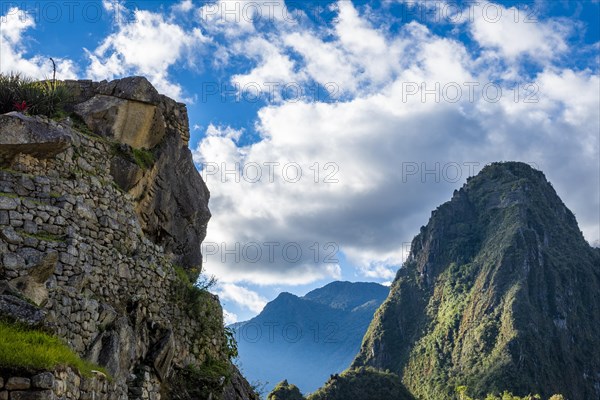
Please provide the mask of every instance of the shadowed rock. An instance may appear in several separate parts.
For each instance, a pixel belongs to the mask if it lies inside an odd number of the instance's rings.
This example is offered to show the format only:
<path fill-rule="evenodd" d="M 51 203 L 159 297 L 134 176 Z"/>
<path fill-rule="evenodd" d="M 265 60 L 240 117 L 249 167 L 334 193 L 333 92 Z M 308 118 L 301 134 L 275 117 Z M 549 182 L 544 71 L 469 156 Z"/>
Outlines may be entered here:
<path fill-rule="evenodd" d="M 154 346 L 149 355 L 149 360 L 154 367 L 158 377 L 161 381 L 165 381 L 169 375 L 174 355 L 175 347 L 173 333 L 170 329 Z"/>
<path fill-rule="evenodd" d="M 48 158 L 53 157 L 69 148 L 72 142 L 72 135 L 67 129 L 61 126 L 45 123 L 37 118 L 26 116 L 17 112 L 12 112 L 0 116 L 0 163 L 6 163 L 11 161 L 16 155 L 21 153 L 31 155 L 38 158 Z"/>
<path fill-rule="evenodd" d="M 13 295 L 0 295 L 0 318 L 18 322 L 30 326 L 40 326 L 46 316 L 42 310 Z"/>

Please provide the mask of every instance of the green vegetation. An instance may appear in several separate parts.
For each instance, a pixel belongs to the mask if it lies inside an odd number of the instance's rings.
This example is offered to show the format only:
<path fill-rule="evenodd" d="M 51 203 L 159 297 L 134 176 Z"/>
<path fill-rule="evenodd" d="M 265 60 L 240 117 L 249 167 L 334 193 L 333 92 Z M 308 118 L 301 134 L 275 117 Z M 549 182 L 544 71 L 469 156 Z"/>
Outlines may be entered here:
<path fill-rule="evenodd" d="M 36 239 L 41 241 L 54 242 L 65 242 L 66 240 L 65 236 L 56 235 L 49 233 L 45 232 L 31 233 L 27 233 L 23 231 L 17 231 L 20 235 Z"/>
<path fill-rule="evenodd" d="M 276 385 L 276 386 L 269 394 L 267 398 L 269 400 L 303 400 L 305 399 L 297 386 L 288 383 L 287 380 L 284 380 Z"/>
<path fill-rule="evenodd" d="M 249 383 L 250 386 L 255 395 L 258 399 L 262 399 L 266 393 L 266 386 L 268 383 L 260 381 L 261 380 L 257 380 Z"/>
<path fill-rule="evenodd" d="M 128 145 L 121 143 L 116 142 L 112 142 L 113 148 L 113 155 L 121 157 L 126 160 L 135 164 L 142 169 L 146 170 L 150 168 L 154 165 L 155 161 L 155 157 L 151 150 L 134 148 Z"/>
<path fill-rule="evenodd" d="M 18 74 L 0 74 L 0 114 L 15 111 L 27 113 L 33 115 L 45 115 L 49 117 L 54 117 L 58 115 L 64 115 L 64 109 L 73 102 L 73 97 L 69 89 L 63 83 L 54 81 L 36 81 Z"/>
<path fill-rule="evenodd" d="M 497 163 L 486 167 L 447 202 L 436 209 L 428 223 L 413 240 L 409 259 L 398 273 L 388 298 L 376 313 L 353 366 L 371 366 L 396 372 L 415 397 L 431 400 L 446 400 L 455 397 L 455 386 L 468 385 L 472 397 L 496 399 L 487 393 L 539 393 L 546 398 L 559 391 L 569 398 L 591 398 L 597 395 L 592 381 L 585 378 L 586 372 L 600 368 L 597 327 L 600 323 L 600 305 L 595 294 L 600 291 L 598 269 L 600 254 L 590 247 L 581 234 L 574 216 L 564 205 L 542 173 L 522 163 Z"/>
<path fill-rule="evenodd" d="M 60 366 L 69 366 L 77 370 L 85 376 L 91 376 L 94 370 L 107 374 L 105 370 L 81 359 L 66 345 L 57 338 L 44 332 L 23 327 L 12 323 L 0 322 L 0 365 L 4 368 L 23 369 L 35 371 L 50 370 Z"/>
<path fill-rule="evenodd" d="M 186 304 L 189 311 L 193 313 L 197 313 L 201 311 L 199 308 L 204 300 L 206 300 L 206 296 L 211 296 L 207 291 L 217 283 L 216 278 L 213 276 L 206 277 L 198 273 L 197 269 L 187 270 L 177 265 L 173 265 L 174 270 L 181 284 L 179 288 L 178 295 L 181 301 Z"/>
<path fill-rule="evenodd" d="M 216 284 L 216 280 L 213 276 L 207 279 L 198 278 L 199 275 L 196 269 L 189 271 L 177 265 L 172 265 L 180 283 L 174 290 L 175 301 L 179 302 L 184 309 L 191 315 L 205 315 L 206 330 L 214 333 L 223 335 L 224 350 L 224 354 L 230 361 L 238 357 L 238 347 L 232 330 L 223 326 L 221 318 L 208 318 L 211 316 L 222 315 L 222 311 L 219 306 L 207 289 Z M 197 278 L 198 283 L 194 284 L 192 280 Z"/>
<path fill-rule="evenodd" d="M 229 360 L 233 360 L 239 356 L 237 343 L 235 339 L 235 335 L 234 330 L 228 327 L 224 327 L 224 332 L 226 340 L 225 345 L 226 354 Z"/>
<path fill-rule="evenodd" d="M 169 399 L 177 400 L 214 400 L 221 399 L 223 388 L 231 377 L 232 369 L 230 364 L 222 361 L 210 358 L 199 367 L 189 365 L 182 369 L 176 371 L 173 377 L 168 384 Z"/>
<path fill-rule="evenodd" d="M 539 395 L 527 395 L 522 397 L 516 396 L 511 393 L 505 390 L 502 394 L 489 394 L 481 400 L 540 400 L 543 398 Z M 467 393 L 469 388 L 465 386 L 460 386 L 456 388 L 456 392 L 459 400 L 480 400 L 475 398 L 470 397 Z M 548 400 L 566 400 L 561 394 L 556 394 L 551 396 Z"/>
<path fill-rule="evenodd" d="M 209 299 L 210 293 L 196 286 L 192 281 L 192 273 L 190 273 L 178 265 L 172 265 L 181 284 L 176 289 L 176 296 L 179 301 L 186 309 L 191 314 L 200 314 L 203 310 L 203 306 Z"/>
<path fill-rule="evenodd" d="M 132 148 L 133 159 L 138 166 L 143 169 L 148 169 L 153 166 L 155 162 L 155 158 L 154 154 L 150 151 L 146 149 Z"/>
<path fill-rule="evenodd" d="M 346 400 L 350 399 L 371 400 L 379 400 L 383 399 L 392 400 L 413 400 L 412 396 L 401 383 L 399 376 L 388 371 L 383 371 L 368 367 L 360 367 L 360 368 L 348 370 L 339 375 L 333 375 L 324 386 L 312 394 L 308 396 L 308 400 Z"/>

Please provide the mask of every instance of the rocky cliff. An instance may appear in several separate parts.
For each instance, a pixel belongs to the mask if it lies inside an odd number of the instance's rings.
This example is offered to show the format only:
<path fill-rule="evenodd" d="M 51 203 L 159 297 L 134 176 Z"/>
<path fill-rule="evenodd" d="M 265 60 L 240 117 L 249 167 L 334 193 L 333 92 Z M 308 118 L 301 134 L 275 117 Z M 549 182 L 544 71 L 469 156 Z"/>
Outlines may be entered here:
<path fill-rule="evenodd" d="M 388 369 L 401 376 L 404 383 L 416 398 L 431 400 L 453 398 L 455 386 L 467 385 L 478 398 L 490 392 L 509 390 L 516 394 L 539 393 L 546 397 L 554 393 L 562 393 L 572 400 L 600 399 L 600 342 L 598 336 L 600 321 L 600 252 L 588 245 L 578 227 L 575 217 L 562 202 L 542 173 L 522 163 L 497 163 L 486 167 L 447 202 L 434 211 L 428 223 L 413 240 L 409 258 L 397 275 L 388 298 L 376 313 L 353 365 Z"/>
<path fill-rule="evenodd" d="M 0 114 L 0 319 L 55 334 L 82 358 L 105 368 L 108 377 L 99 372 L 88 378 L 64 364 L 49 372 L 53 382 L 27 396 L 18 393 L 25 385 L 10 392 L 11 398 L 125 399 L 218 399 L 246 399 L 254 396 L 248 385 L 229 361 L 234 349 L 223 328 L 222 313 L 218 298 L 192 285 L 201 270 L 200 242 L 204 239 L 210 214 L 208 208 L 209 192 L 194 166 L 188 145 L 189 131 L 185 105 L 158 94 L 145 78 L 134 77 L 110 82 L 72 81 L 64 83 L 72 90 L 75 99 L 69 116 L 54 120 L 15 113 Z M 33 375 L 42 372 L 0 365 L 0 398 L 8 398 L 8 387 L 2 388 L 12 374 Z"/>

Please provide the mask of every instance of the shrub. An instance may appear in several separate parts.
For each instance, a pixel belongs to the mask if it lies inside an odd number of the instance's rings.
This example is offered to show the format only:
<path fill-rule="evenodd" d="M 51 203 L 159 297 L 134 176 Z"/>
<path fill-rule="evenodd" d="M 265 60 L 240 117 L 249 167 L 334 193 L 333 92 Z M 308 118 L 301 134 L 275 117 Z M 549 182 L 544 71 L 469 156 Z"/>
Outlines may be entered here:
<path fill-rule="evenodd" d="M 373 400 L 413 400 L 413 397 L 402 384 L 399 376 L 388 371 L 377 370 L 371 367 L 358 367 L 360 368 L 347 370 L 340 374 L 332 375 L 326 384 L 314 393 L 308 396 L 308 400 L 346 400 L 350 399 Z"/>
<path fill-rule="evenodd" d="M 269 400 L 305 400 L 298 387 L 292 384 L 290 384 L 285 380 L 277 384 L 277 385 L 269 394 L 267 398 Z"/>
<path fill-rule="evenodd" d="M 136 164 L 141 168 L 145 170 L 151 168 L 155 162 L 155 158 L 154 154 L 150 151 L 146 149 L 132 148 L 133 158 Z"/>
<path fill-rule="evenodd" d="M 0 74 L 0 114 L 13 111 L 26 112 L 32 115 L 45 115 L 49 117 L 53 117 L 57 115 L 63 114 L 66 107 L 73 102 L 73 98 L 72 94 L 67 86 L 60 82 L 52 81 L 38 81 L 16 74 Z"/>
<path fill-rule="evenodd" d="M 225 347 L 225 351 L 227 356 L 230 361 L 238 357 L 239 356 L 238 349 L 237 341 L 236 341 L 233 329 L 228 327 L 224 327 L 224 332 L 226 340 Z"/>
<path fill-rule="evenodd" d="M 514 395 L 511 392 L 505 391 L 501 394 L 488 394 L 483 400 L 542 400 L 541 396 L 537 394 L 532 396 L 531 394 L 521 397 Z M 468 390 L 468 386 L 459 386 L 454 390 L 456 391 L 458 400 L 479 400 L 471 397 L 467 394 Z M 547 400 L 563 400 L 565 399 L 561 394 L 556 394 L 552 396 Z"/>
<path fill-rule="evenodd" d="M 153 166 L 155 162 L 155 157 L 153 153 L 149 150 L 141 148 L 135 148 L 123 143 L 113 142 L 113 155 L 118 156 L 132 163 L 134 163 L 143 170 L 147 170 Z"/>
<path fill-rule="evenodd" d="M 215 303 L 207 289 L 217 283 L 214 276 L 207 278 L 200 277 L 197 283 L 192 283 L 192 279 L 195 279 L 198 275 L 197 270 L 193 269 L 189 271 L 177 265 L 172 265 L 179 281 L 179 285 L 175 287 L 174 293 L 175 297 L 175 301 L 179 302 L 190 315 L 200 316 L 207 307 L 211 307 Z M 207 322 L 207 331 L 211 331 L 217 334 L 223 335 L 224 343 L 224 354 L 230 361 L 238 357 L 238 349 L 233 330 L 215 322 L 211 323 Z M 220 305 L 217 309 L 212 310 L 213 315 L 221 312 Z M 208 321 L 210 317 L 207 314 L 204 318 Z"/>
<path fill-rule="evenodd" d="M 168 387 L 169 398 L 176 400 L 198 400 L 221 399 L 224 386 L 226 385 L 231 376 L 231 366 L 226 362 L 209 358 L 199 367 L 189 365 L 182 369 L 176 371 L 174 375 L 169 382 Z"/>
<path fill-rule="evenodd" d="M 0 322 L 0 365 L 4 368 L 23 369 L 35 371 L 46 370 L 52 370 L 59 366 L 70 366 L 86 376 L 91 376 L 93 369 L 105 373 L 107 372 L 101 368 L 81 359 L 65 344 L 56 337 L 44 332 L 5 322 Z"/>

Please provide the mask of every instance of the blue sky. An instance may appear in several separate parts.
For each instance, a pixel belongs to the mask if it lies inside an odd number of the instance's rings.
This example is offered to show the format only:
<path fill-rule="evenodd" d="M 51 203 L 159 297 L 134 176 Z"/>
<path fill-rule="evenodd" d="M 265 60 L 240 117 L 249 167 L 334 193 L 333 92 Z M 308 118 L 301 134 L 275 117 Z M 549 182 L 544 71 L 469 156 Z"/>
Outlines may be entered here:
<path fill-rule="evenodd" d="M 38 78 L 51 75 L 49 56 L 58 60 L 58 78 L 113 79 L 130 75 L 145 75 L 160 91 L 188 104 L 194 158 L 211 191 L 212 219 L 205 245 L 206 271 L 220 278 L 217 289 L 231 322 L 250 318 L 281 291 L 302 294 L 333 280 L 390 282 L 401 264 L 413 235 L 426 223 L 432 209 L 450 198 L 453 190 L 490 161 L 521 160 L 543 170 L 569 208 L 573 210 L 589 243 L 600 244 L 600 85 L 598 76 L 600 45 L 599 1 L 456 1 L 448 0 L 314 1 L 169 1 L 110 1 L 4 1 L 0 3 L 0 72 L 19 71 Z"/>

